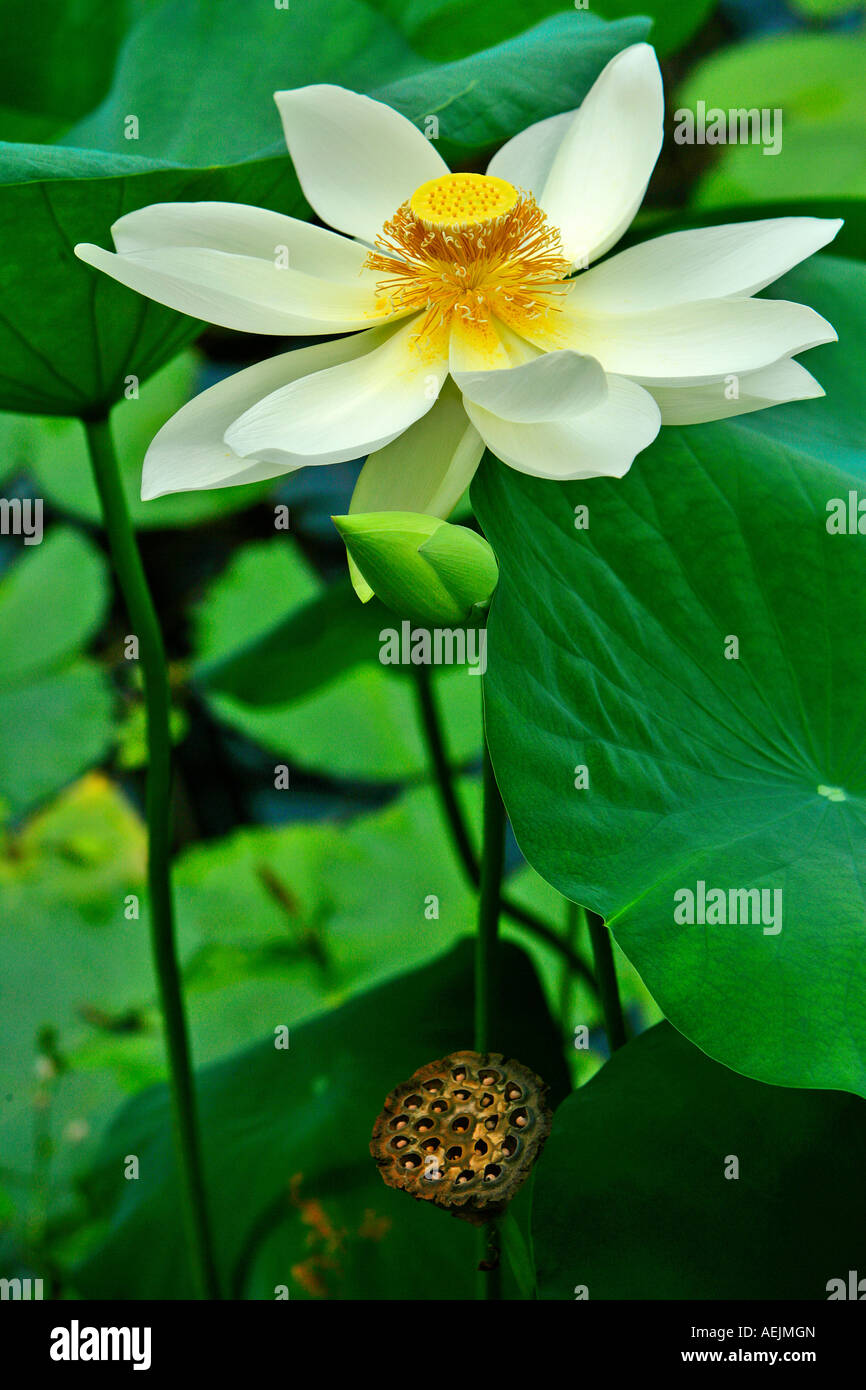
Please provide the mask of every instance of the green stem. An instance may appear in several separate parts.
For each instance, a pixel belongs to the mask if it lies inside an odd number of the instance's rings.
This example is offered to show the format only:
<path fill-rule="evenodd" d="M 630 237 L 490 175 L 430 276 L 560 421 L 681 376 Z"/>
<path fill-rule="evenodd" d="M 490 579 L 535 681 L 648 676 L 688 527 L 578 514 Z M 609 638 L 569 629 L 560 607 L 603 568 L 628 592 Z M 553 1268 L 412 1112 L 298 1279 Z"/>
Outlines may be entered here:
<path fill-rule="evenodd" d="M 472 886 L 479 887 L 480 872 L 472 842 L 453 784 L 450 763 L 429 667 L 419 666 L 414 668 L 419 709 L 440 802 L 456 853 Z"/>
<path fill-rule="evenodd" d="M 483 775 L 483 844 L 479 898 L 479 921 L 476 942 L 475 975 L 475 1050 L 480 1053 L 488 1052 L 498 1039 L 497 997 L 498 993 L 498 932 L 501 886 L 504 863 L 505 810 L 494 775 L 488 748 L 485 741 Z"/>
<path fill-rule="evenodd" d="M 429 668 L 418 666 L 415 670 L 420 714 L 441 808 L 455 851 L 470 884 L 477 889 L 480 883 L 480 869 L 464 815 L 456 791 Z M 595 989 L 595 981 L 591 970 L 579 954 L 554 928 L 505 894 L 501 898 L 501 912 L 514 923 L 560 954 L 571 971 Z"/>
<path fill-rule="evenodd" d="M 84 421 L 93 470 L 118 581 L 138 643 L 143 672 L 147 720 L 148 762 L 146 808 L 148 836 L 148 879 L 152 949 L 165 1028 L 174 1129 L 192 1263 L 201 1298 L 220 1297 L 207 1213 L 187 1029 L 176 950 L 170 871 L 171 847 L 171 788 L 170 693 L 161 632 L 141 560 L 113 446 L 108 416 Z"/>
<path fill-rule="evenodd" d="M 505 843 L 505 810 L 495 778 L 485 738 L 483 758 L 483 835 L 479 898 L 479 915 L 475 962 L 475 1051 L 482 1054 L 491 1051 L 494 1044 L 500 1041 L 498 1010 L 499 961 L 498 936 Z M 488 1267 L 480 1271 L 480 1296 L 488 1301 L 501 1299 L 500 1238 L 498 1224 L 494 1219 L 482 1227 L 479 1234 L 480 1260 Z"/>
<path fill-rule="evenodd" d="M 570 1010 L 573 986 L 573 973 L 568 959 L 564 959 L 560 981 L 559 1002 L 559 1017 L 561 1026 L 566 1035 L 570 1035 Z M 566 898 L 566 915 L 564 939 L 571 950 L 576 952 L 583 909 L 577 904 Z"/>
<path fill-rule="evenodd" d="M 479 1247 L 481 1261 L 485 1267 L 479 1267 L 479 1297 L 486 1301 L 497 1301 L 502 1299 L 502 1243 L 500 1223 L 502 1218 L 496 1218 L 487 1222 L 479 1231 Z"/>
<path fill-rule="evenodd" d="M 586 913 L 606 1031 L 611 1052 L 623 1046 L 628 1040 L 619 992 L 610 934 L 601 917 L 592 911 Z"/>

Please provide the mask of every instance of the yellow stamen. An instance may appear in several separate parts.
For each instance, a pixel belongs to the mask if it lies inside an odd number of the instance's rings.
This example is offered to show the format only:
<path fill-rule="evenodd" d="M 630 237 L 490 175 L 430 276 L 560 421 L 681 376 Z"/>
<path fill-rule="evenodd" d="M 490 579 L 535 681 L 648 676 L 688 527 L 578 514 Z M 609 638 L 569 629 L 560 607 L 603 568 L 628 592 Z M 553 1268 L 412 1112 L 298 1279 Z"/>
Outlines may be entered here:
<path fill-rule="evenodd" d="M 378 288 L 396 312 L 424 311 L 417 338 L 427 339 L 447 329 L 456 315 L 463 326 L 486 334 L 496 318 L 518 331 L 553 311 L 571 267 L 563 252 L 559 235 L 532 198 L 501 179 L 477 174 L 450 174 L 423 184 L 385 225 L 376 242 L 379 251 L 368 254 L 366 266 L 387 273 Z"/>

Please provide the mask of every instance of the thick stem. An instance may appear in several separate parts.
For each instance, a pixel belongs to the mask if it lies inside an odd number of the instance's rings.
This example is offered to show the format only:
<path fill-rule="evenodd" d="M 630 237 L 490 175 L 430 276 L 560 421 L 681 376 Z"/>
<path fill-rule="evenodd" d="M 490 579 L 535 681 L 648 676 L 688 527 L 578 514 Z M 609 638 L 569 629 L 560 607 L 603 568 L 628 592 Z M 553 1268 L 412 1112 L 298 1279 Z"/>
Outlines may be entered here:
<path fill-rule="evenodd" d="M 429 666 L 414 667 L 420 715 L 440 802 L 455 851 L 471 884 L 477 888 L 480 880 L 480 872 L 468 828 L 454 788 L 449 759 Z"/>
<path fill-rule="evenodd" d="M 488 1052 L 498 1043 L 498 932 L 501 886 L 504 862 L 505 810 L 494 775 L 488 749 L 485 742 L 483 774 L 483 843 L 479 899 L 479 918 L 476 942 L 475 997 L 475 1050 L 480 1053 Z"/>
<path fill-rule="evenodd" d="M 611 1052 L 623 1046 L 628 1040 L 619 992 L 610 934 L 601 917 L 588 910 L 586 913 L 606 1031 Z"/>
<path fill-rule="evenodd" d="M 499 982 L 498 930 L 505 845 L 505 809 L 497 786 L 487 745 L 485 739 L 483 769 L 483 834 L 475 965 L 475 1051 L 485 1054 L 500 1043 L 498 1010 Z M 480 1295 L 485 1299 L 501 1299 L 500 1244 L 498 1223 L 491 1220 L 480 1230 L 481 1274 Z"/>
<path fill-rule="evenodd" d="M 471 885 L 477 889 L 480 882 L 480 869 L 464 815 L 455 788 L 430 672 L 428 668 L 418 666 L 415 670 L 420 714 L 441 808 L 457 856 Z M 504 893 L 501 897 L 501 912 L 514 923 L 562 955 L 570 970 L 595 988 L 595 981 L 591 970 L 576 950 L 552 927 Z"/>
<path fill-rule="evenodd" d="M 201 1298 L 220 1297 L 207 1213 L 187 1030 L 176 950 L 170 872 L 171 846 L 171 788 L 170 695 L 162 636 L 141 561 L 113 446 L 108 417 L 84 421 L 93 470 L 116 573 L 138 644 L 143 673 L 147 723 L 148 763 L 146 804 L 151 944 L 165 1029 L 174 1128 L 192 1264 Z"/>
<path fill-rule="evenodd" d="M 479 1269 L 479 1297 L 485 1300 L 502 1300 L 502 1261 L 501 1218 L 496 1218 L 486 1223 L 479 1231 L 479 1247 L 481 1258 Z"/>
<path fill-rule="evenodd" d="M 559 998 L 559 1015 L 560 1023 L 565 1034 L 570 1034 L 570 1011 L 573 989 L 573 973 L 568 960 L 564 958 L 561 976 Z M 584 910 L 577 904 L 566 898 L 565 942 L 575 954 Z"/>

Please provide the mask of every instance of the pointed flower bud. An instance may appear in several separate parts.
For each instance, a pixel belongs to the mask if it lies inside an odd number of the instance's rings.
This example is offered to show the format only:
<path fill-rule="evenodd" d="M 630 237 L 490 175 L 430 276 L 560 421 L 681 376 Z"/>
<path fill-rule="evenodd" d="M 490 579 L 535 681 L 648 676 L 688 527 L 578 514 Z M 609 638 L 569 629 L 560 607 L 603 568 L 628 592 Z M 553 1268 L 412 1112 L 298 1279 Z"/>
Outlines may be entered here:
<path fill-rule="evenodd" d="M 371 591 L 387 606 L 403 617 L 425 623 L 446 625 L 479 621 L 491 598 L 498 579 L 498 568 L 492 549 L 483 537 L 468 529 L 425 514 L 402 512 L 379 512 L 336 517 L 332 518 L 346 545 L 353 567 L 353 581 L 361 599 L 368 599 Z"/>

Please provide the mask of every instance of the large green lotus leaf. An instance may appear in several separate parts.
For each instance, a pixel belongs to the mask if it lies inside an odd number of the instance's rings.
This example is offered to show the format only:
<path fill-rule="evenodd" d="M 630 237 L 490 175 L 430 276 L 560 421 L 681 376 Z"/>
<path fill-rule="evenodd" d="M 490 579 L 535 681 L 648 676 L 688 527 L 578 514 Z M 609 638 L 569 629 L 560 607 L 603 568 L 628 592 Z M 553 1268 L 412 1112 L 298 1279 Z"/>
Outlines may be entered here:
<path fill-rule="evenodd" d="M 0 110 L 0 138 L 8 140 L 47 139 L 92 109 L 109 89 L 118 47 L 133 7 L 128 0 L 67 0 L 61 5 L 32 4 L 30 0 L 3 0 L 3 42 L 0 52 L 0 90 L 3 104 Z"/>
<path fill-rule="evenodd" d="M 430 65 L 410 48 L 397 25 L 364 0 L 309 0 L 280 9 L 273 3 L 251 6 L 244 0 L 169 0 L 146 13 L 129 32 L 121 50 L 112 88 L 104 102 L 64 135 L 64 144 L 128 152 L 195 165 L 234 163 L 274 146 L 281 139 L 279 119 L 273 98 L 274 91 L 325 82 L 368 91 L 382 82 L 383 74 L 401 77 Z M 134 144 L 125 138 L 125 120 L 130 113 L 139 117 L 139 135 Z"/>
<path fill-rule="evenodd" d="M 196 393 L 199 363 L 197 354 L 191 351 L 181 353 L 141 385 L 139 396 L 119 400 L 112 413 L 111 426 L 128 504 L 136 529 L 155 529 L 199 524 L 255 504 L 271 489 L 269 483 L 170 494 L 144 503 L 141 499 L 142 462 L 148 445 L 162 425 Z M 0 446 L 11 468 L 31 473 L 38 493 L 48 502 L 79 519 L 101 525 L 101 509 L 94 481 L 83 426 L 78 420 L 3 413 L 0 417 Z"/>
<path fill-rule="evenodd" d="M 303 217 L 307 209 L 282 141 L 273 90 L 325 80 L 362 89 L 393 103 L 419 124 L 434 113 L 440 120 L 441 147 L 447 156 L 474 160 L 529 122 L 576 105 L 609 58 L 647 31 L 640 19 L 607 26 L 592 16 L 556 16 L 528 35 L 438 70 L 412 52 L 395 26 L 361 0 L 321 0 L 284 10 L 265 5 L 252 9 L 240 0 L 180 0 L 147 13 L 126 39 L 112 89 L 102 106 L 64 136 L 64 145 L 0 145 L 0 239 L 3 243 L 0 403 L 7 410 L 76 416 L 106 408 L 121 398 L 127 376 L 147 377 L 199 331 L 200 325 L 136 294 L 75 259 L 72 248 L 78 240 L 108 244 L 110 226 L 119 216 L 154 202 L 216 200 L 244 202 Z M 126 139 L 128 115 L 139 118 L 138 139 Z M 201 77 L 219 71 L 217 84 Z"/>
<path fill-rule="evenodd" d="M 507 139 L 537 121 L 578 106 L 605 65 L 620 50 L 647 37 L 650 23 L 644 18 L 632 18 L 609 24 L 585 12 L 564 12 L 555 15 L 525 32 L 483 51 L 408 78 L 392 81 L 372 94 L 390 103 L 424 130 L 429 116 L 436 116 L 439 123 L 438 148 L 450 165 L 475 164 Z"/>
<path fill-rule="evenodd" d="M 102 623 L 108 602 L 107 568 L 101 554 L 77 532 L 62 528 L 49 530 L 39 545 L 22 545 L 22 554 L 0 580 L 0 808 L 18 815 L 60 788 L 105 755 L 112 737 L 112 696 L 106 676 L 96 664 L 79 655 Z"/>
<path fill-rule="evenodd" d="M 206 697 L 217 717 L 296 767 L 332 776 L 388 781 L 425 774 L 429 762 L 419 718 L 417 697 L 412 677 L 402 669 L 381 665 L 379 630 L 399 627 L 398 620 L 376 601 L 362 607 L 347 582 L 326 589 L 301 558 L 289 536 L 245 547 L 207 592 L 197 613 L 194 675 L 203 682 Z M 433 674 L 456 764 L 477 758 L 481 747 L 480 680 L 465 667 L 439 668 Z"/>
<path fill-rule="evenodd" d="M 606 20 L 612 21 L 633 13 L 637 9 L 640 13 L 651 17 L 653 23 L 650 40 L 659 53 L 663 55 L 676 51 L 684 45 L 708 19 L 715 8 L 715 0 L 685 0 L 681 3 L 671 4 L 669 0 L 645 0 L 645 3 L 636 4 L 631 0 L 591 0 L 592 11 Z"/>
<path fill-rule="evenodd" d="M 866 42 L 862 34 L 796 34 L 766 36 L 713 54 L 691 72 L 675 100 L 676 107 L 697 110 L 697 101 L 704 101 L 707 110 L 781 110 L 781 146 L 777 153 L 765 153 L 760 142 L 707 146 L 719 156 L 700 183 L 696 199 L 699 206 L 714 207 L 728 203 L 801 198 L 805 192 L 815 198 L 866 196 L 866 155 L 863 148 L 866 131 L 862 100 L 862 75 L 866 53 Z"/>
<path fill-rule="evenodd" d="M 417 50 L 436 60 L 454 60 L 494 42 L 500 41 L 551 15 L 563 13 L 562 0 L 480 0 L 469 6 L 462 0 L 373 0 L 374 5 L 398 24 Z M 589 17 L 610 21 L 633 17 L 636 11 L 652 20 L 650 40 L 659 53 L 667 53 L 681 46 L 706 19 L 714 6 L 715 0 L 685 0 L 673 6 L 668 0 L 651 0 L 638 4 L 630 0 L 593 0 L 592 6 L 574 7 L 584 23 Z"/>
<path fill-rule="evenodd" d="M 862 427 L 862 348 L 866 326 L 866 270 L 861 264 L 825 254 L 813 258 L 765 291 L 768 297 L 801 301 L 818 309 L 836 328 L 840 342 L 823 346 L 809 352 L 803 360 L 825 389 L 826 397 L 806 403 L 794 403 L 743 416 L 737 423 L 753 442 L 753 435 L 774 443 L 778 450 L 790 450 L 820 473 L 838 480 L 829 486 L 823 503 L 827 520 L 827 502 L 847 486 L 866 483 L 866 457 Z"/>
<path fill-rule="evenodd" d="M 620 49 L 648 34 L 648 20 L 630 18 L 609 26 L 594 13 L 564 13 L 552 5 L 526 10 L 511 24 L 478 25 L 440 67 L 442 54 L 421 55 L 410 45 L 414 22 L 400 7 L 378 5 L 365 0 L 309 0 L 286 9 L 263 5 L 253 10 L 242 0 L 175 0 L 145 16 L 126 38 L 112 90 L 104 103 L 64 137 L 65 143 L 129 153 L 124 121 L 131 112 L 140 118 L 135 153 L 192 164 L 227 164 L 274 150 L 282 135 L 272 93 L 318 82 L 333 83 L 386 100 L 423 126 L 424 116 L 439 114 L 442 145 L 478 154 L 516 133 L 523 125 L 576 104 L 607 61 Z M 189 72 L 220 72 L 220 83 L 189 81 Z"/>
<path fill-rule="evenodd" d="M 384 1186 L 368 1153 L 370 1130 L 387 1092 L 422 1064 L 469 1045 L 472 1035 L 472 944 L 468 940 L 420 970 L 403 975 L 292 1031 L 288 1050 L 275 1048 L 273 1029 L 285 1021 L 279 1012 L 261 1020 L 261 1042 L 199 1073 L 197 1085 L 218 1263 L 229 1290 L 241 1295 L 246 1290 L 246 1274 L 267 1234 L 284 1218 L 286 1239 L 278 1266 L 293 1298 L 310 1291 L 302 1265 L 316 1252 L 333 1256 L 322 1270 L 330 1297 L 366 1297 L 371 1265 L 375 1267 L 374 1296 L 471 1298 L 473 1287 L 476 1242 L 472 1228 Z M 85 1297 L 176 1298 L 190 1295 L 190 1281 L 177 1196 L 167 1094 L 163 1086 L 141 1094 L 119 1113 L 89 1185 L 95 1207 L 112 1221 L 105 1238 L 80 1271 L 78 1282 Z M 556 1100 L 568 1090 L 557 1036 L 530 962 L 516 947 L 505 945 L 501 956 L 502 1033 L 496 1047 L 523 1060 L 550 1083 Z M 319 1229 L 337 1224 L 342 1236 L 331 1252 L 319 1250 L 301 1210 L 290 1211 L 293 1198 L 316 1211 Z M 130 1152 L 140 1157 L 140 1179 L 133 1183 L 123 1181 L 121 1156 Z"/>
<path fill-rule="evenodd" d="M 658 1025 L 619 1051 L 595 1078 L 561 1104 L 536 1173 L 533 1224 L 540 1297 L 556 1299 L 827 1299 L 829 1280 L 848 1280 L 848 1270 L 862 1266 L 862 1230 L 866 1207 L 862 1176 L 866 1155 L 866 1104 L 856 1097 L 767 1086 L 744 1078 L 708 1059 L 665 1023 Z"/>
<path fill-rule="evenodd" d="M 564 894 L 601 912 L 670 1021 L 707 1053 L 743 1073 L 778 1084 L 861 1090 L 866 1086 L 866 987 L 862 861 L 866 847 L 866 772 L 862 710 L 866 561 L 861 537 L 827 533 L 828 501 L 845 498 L 863 469 L 859 403 L 866 269 L 828 257 L 787 278 L 777 292 L 833 313 L 842 342 L 813 355 L 828 398 L 709 425 L 665 430 L 624 479 L 556 485 L 487 461 L 473 491 L 476 510 L 500 560 L 501 578 L 490 617 L 486 698 L 493 760 L 519 842 L 531 864 Z M 700 925 L 699 880 L 710 890 L 762 889 L 769 894 L 757 925 Z M 675 920 L 676 892 L 688 889 L 696 895 L 696 925 Z M 755 903 L 733 901 L 741 922 L 757 916 Z M 577 505 L 589 507 L 589 530 L 575 529 Z M 781 894 L 781 931 L 772 930 L 776 891 Z"/>

